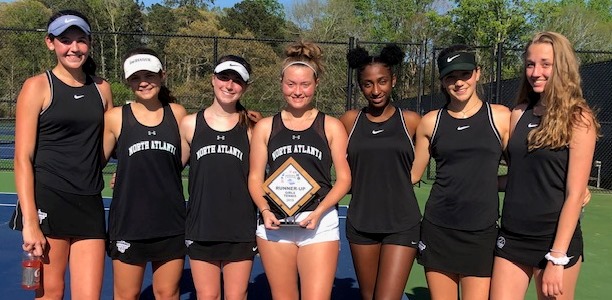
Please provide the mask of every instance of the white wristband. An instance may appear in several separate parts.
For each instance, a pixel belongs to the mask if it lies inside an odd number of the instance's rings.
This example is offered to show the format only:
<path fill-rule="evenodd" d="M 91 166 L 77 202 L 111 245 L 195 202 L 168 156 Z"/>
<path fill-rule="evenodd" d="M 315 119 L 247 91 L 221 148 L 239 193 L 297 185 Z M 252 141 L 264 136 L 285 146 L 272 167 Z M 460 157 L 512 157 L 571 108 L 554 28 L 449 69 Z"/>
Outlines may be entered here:
<path fill-rule="evenodd" d="M 555 257 L 551 255 L 551 252 L 549 252 L 545 255 L 545 259 L 552 262 L 554 266 L 555 265 L 560 266 L 564 266 L 568 264 L 571 258 L 573 258 L 573 256 L 571 257 L 567 257 L 569 256 L 565 255 L 562 257 Z"/>

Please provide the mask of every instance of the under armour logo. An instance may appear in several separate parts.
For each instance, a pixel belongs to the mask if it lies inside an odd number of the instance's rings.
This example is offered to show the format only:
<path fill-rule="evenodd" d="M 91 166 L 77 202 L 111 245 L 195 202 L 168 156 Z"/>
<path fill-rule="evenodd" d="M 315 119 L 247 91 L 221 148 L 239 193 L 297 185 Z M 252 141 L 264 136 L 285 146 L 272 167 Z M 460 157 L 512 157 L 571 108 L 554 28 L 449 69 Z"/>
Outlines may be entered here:
<path fill-rule="evenodd" d="M 148 131 L 148 135 L 150 136 L 151 135 L 156 135 L 156 131 Z"/>
<path fill-rule="evenodd" d="M 301 136 L 299 135 L 292 135 L 292 139 L 295 140 L 297 139 L 298 140 L 302 139 L 301 138 Z"/>
<path fill-rule="evenodd" d="M 225 140 L 225 136 L 221 135 L 218 135 L 217 138 L 217 140 Z"/>

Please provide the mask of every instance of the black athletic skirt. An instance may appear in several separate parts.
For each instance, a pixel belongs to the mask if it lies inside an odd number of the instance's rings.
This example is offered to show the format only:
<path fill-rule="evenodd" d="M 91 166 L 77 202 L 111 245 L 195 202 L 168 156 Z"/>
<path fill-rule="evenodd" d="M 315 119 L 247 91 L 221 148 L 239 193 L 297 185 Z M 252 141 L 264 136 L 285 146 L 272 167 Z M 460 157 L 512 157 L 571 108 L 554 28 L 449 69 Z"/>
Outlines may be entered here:
<path fill-rule="evenodd" d="M 193 241 L 188 241 L 188 255 L 190 259 L 206 261 L 231 261 L 252 260 L 258 252 L 256 241 L 248 242 L 215 242 Z"/>
<path fill-rule="evenodd" d="M 184 258 L 186 254 L 186 249 L 184 235 L 155 238 L 142 240 L 132 240 L 128 241 L 122 240 L 112 240 L 108 242 L 107 253 L 112 260 L 116 259 L 128 264 L 141 264 L 149 262 L 158 262 Z"/>
<path fill-rule="evenodd" d="M 41 230 L 45 236 L 63 238 L 85 238 L 104 239 L 106 235 L 105 213 L 101 194 L 91 195 L 81 195 L 68 193 L 40 184 L 35 184 L 35 203 L 37 208 L 40 226 Z M 12 229 L 19 230 L 23 229 L 21 208 L 18 203 L 9 225 Z"/>
<path fill-rule="evenodd" d="M 499 233 L 495 250 L 495 255 L 516 263 L 531 267 L 536 267 L 543 270 L 547 265 L 547 261 L 544 257 L 552 247 L 554 240 L 554 235 L 550 236 L 527 236 L 506 231 L 502 228 Z M 584 262 L 583 247 L 583 240 L 580 226 L 578 226 L 573 236 L 567 251 L 567 256 L 571 257 L 569 262 L 564 268 L 568 268 L 576 264 L 580 258 Z"/>
<path fill-rule="evenodd" d="M 427 268 L 466 276 L 489 277 L 492 275 L 492 270 L 495 248 L 495 243 L 498 233 L 498 229 L 496 224 L 486 229 L 477 231 L 467 231 L 451 229 L 438 226 L 423 218 L 421 225 L 421 240 L 419 243 L 419 248 L 418 263 Z"/>

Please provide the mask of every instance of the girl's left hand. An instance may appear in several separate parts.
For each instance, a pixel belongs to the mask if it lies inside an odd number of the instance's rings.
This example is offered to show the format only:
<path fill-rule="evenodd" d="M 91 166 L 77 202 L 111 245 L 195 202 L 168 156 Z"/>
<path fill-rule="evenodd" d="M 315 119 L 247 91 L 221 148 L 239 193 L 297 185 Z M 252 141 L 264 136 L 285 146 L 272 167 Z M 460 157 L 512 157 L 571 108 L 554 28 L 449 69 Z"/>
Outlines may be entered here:
<path fill-rule="evenodd" d="M 321 213 L 317 210 L 315 210 L 310 213 L 306 218 L 299 222 L 300 226 L 307 229 L 314 230 L 317 226 L 321 216 Z"/>
<path fill-rule="evenodd" d="M 563 294 L 563 276 L 564 266 L 560 266 L 556 265 L 549 261 L 543 273 L 542 280 L 542 292 L 544 296 L 552 298 L 557 297 Z"/>

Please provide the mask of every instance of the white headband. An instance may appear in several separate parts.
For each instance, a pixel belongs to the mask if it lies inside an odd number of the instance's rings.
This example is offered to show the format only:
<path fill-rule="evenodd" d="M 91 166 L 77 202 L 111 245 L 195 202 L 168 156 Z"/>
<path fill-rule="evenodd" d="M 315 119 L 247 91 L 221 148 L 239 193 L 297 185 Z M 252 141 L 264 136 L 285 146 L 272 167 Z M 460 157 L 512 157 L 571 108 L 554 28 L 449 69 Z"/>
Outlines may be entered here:
<path fill-rule="evenodd" d="M 316 79 L 318 76 L 316 69 L 311 65 L 306 62 L 299 61 L 295 61 L 288 64 L 283 68 L 281 72 L 281 76 L 284 74 L 285 70 L 291 66 L 296 65 L 303 65 L 313 70 Z"/>
<path fill-rule="evenodd" d="M 221 72 L 230 70 L 234 71 L 239 74 L 244 81 L 244 82 L 248 82 L 248 81 L 250 77 L 248 70 L 241 64 L 235 61 L 226 61 L 221 63 L 215 67 L 214 72 L 216 74 L 221 73 Z"/>
<path fill-rule="evenodd" d="M 152 55 L 148 54 L 138 54 L 129 57 L 124 63 L 124 69 L 125 79 L 126 79 L 136 72 L 144 70 L 149 71 L 156 73 L 160 72 L 163 69 L 160 60 L 156 57 Z"/>

